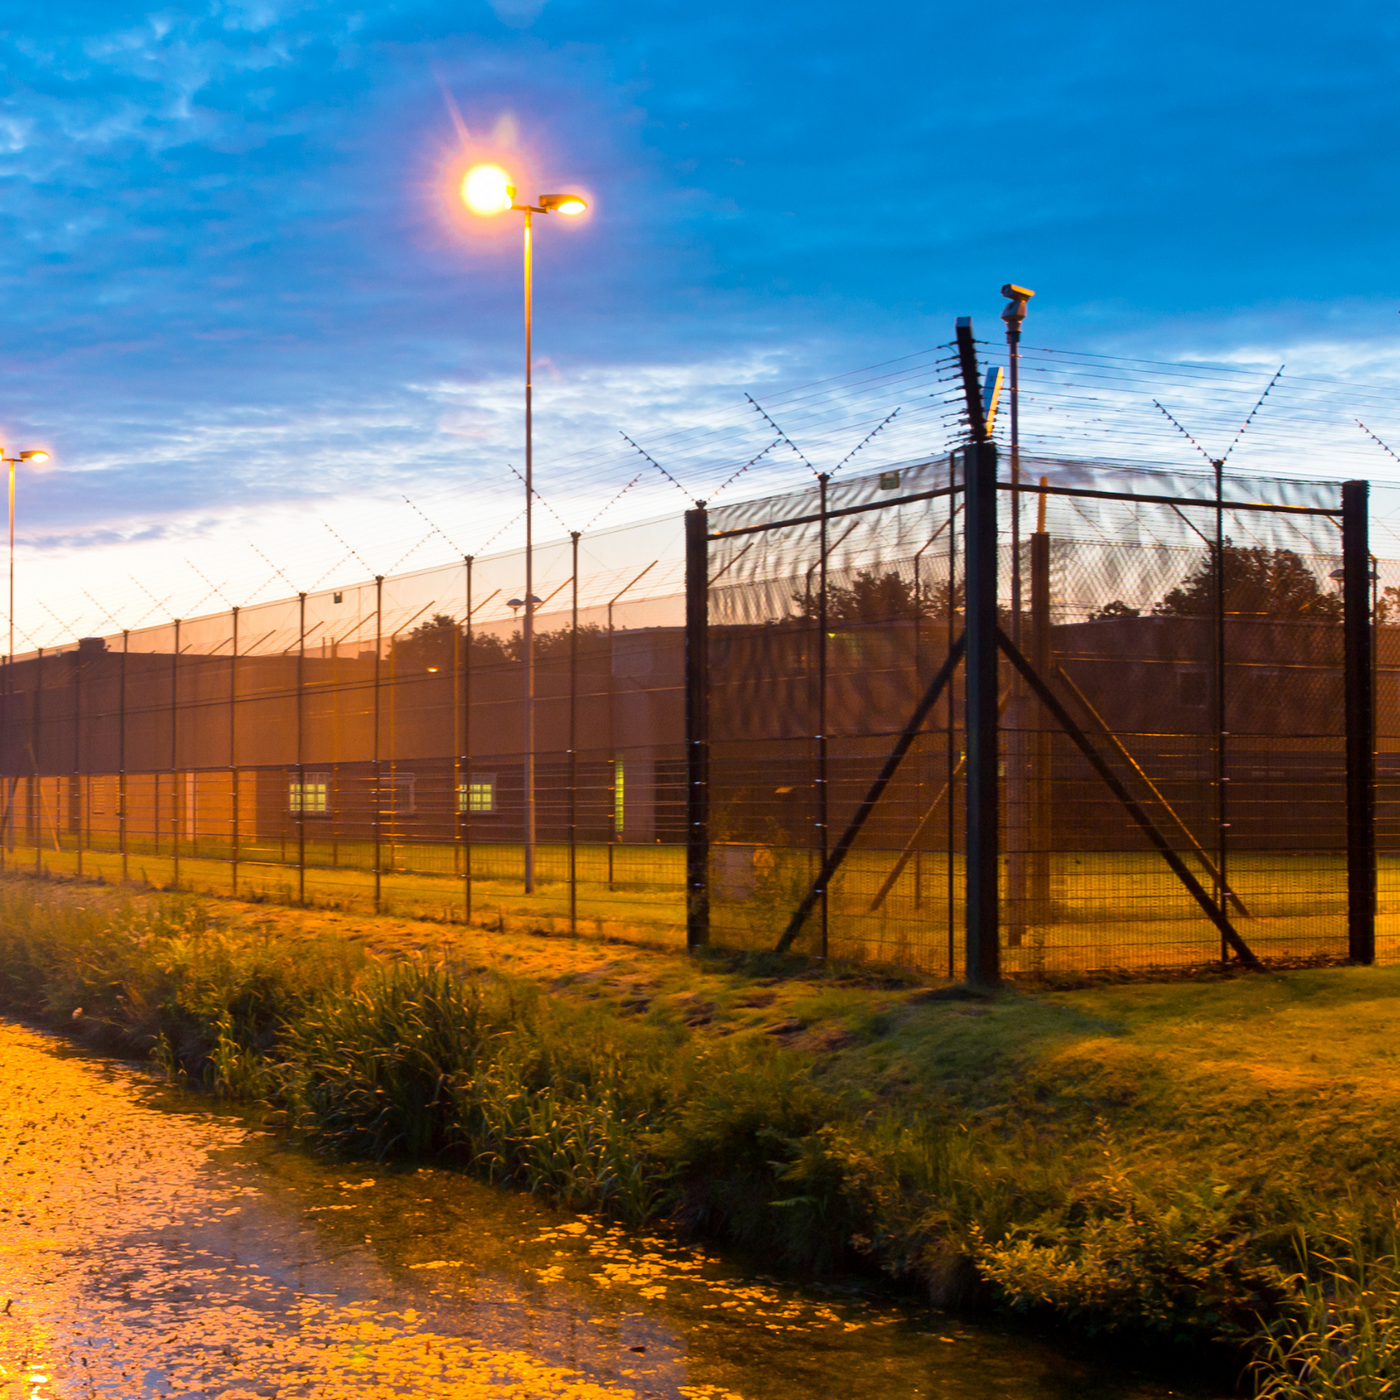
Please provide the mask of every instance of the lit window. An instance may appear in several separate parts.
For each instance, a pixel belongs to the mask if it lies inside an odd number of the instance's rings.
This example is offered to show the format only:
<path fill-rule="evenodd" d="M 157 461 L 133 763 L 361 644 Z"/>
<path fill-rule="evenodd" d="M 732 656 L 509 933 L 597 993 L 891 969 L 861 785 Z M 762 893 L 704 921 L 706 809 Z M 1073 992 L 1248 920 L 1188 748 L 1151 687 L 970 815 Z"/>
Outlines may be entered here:
<path fill-rule="evenodd" d="M 306 773 L 302 782 L 294 775 L 289 781 L 289 811 L 296 815 L 326 815 L 329 810 L 329 796 L 330 780 L 328 774 Z"/>
<path fill-rule="evenodd" d="M 496 774 L 491 774 L 474 775 L 466 782 L 460 783 L 458 787 L 458 811 L 473 814 L 490 814 L 496 812 Z"/>

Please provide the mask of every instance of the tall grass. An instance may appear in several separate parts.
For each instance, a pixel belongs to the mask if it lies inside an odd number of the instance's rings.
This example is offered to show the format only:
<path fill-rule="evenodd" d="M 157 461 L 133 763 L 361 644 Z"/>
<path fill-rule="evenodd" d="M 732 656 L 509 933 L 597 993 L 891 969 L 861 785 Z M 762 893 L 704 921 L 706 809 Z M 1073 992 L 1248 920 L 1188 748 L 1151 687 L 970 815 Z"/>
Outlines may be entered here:
<path fill-rule="evenodd" d="M 762 1041 L 744 1048 L 708 1048 L 669 1028 L 635 1022 L 601 1008 L 543 997 L 535 985 L 506 977 L 472 978 L 420 959 L 379 963 L 335 940 L 288 943 L 211 915 L 190 901 L 80 907 L 67 892 L 0 881 L 0 1005 L 46 1021 L 96 1048 L 146 1056 L 169 1075 L 234 1100 L 260 1102 L 320 1150 L 348 1156 L 445 1160 L 575 1207 L 603 1210 L 636 1224 L 663 1212 L 684 1211 L 710 1231 L 742 1243 L 777 1247 L 779 1255 L 803 1266 L 841 1253 L 813 1232 L 789 1232 L 769 1208 L 805 1136 L 839 1112 L 836 1100 L 812 1087 L 804 1067 Z"/>
<path fill-rule="evenodd" d="M 503 976 L 467 975 L 421 959 L 381 962 L 340 941 L 280 939 L 182 900 L 127 905 L 69 890 L 0 879 L 0 1007 L 42 1020 L 96 1048 L 148 1057 L 170 1076 L 266 1110 L 319 1151 L 346 1156 L 443 1161 L 562 1203 L 638 1224 L 662 1215 L 806 1273 L 864 1258 L 893 1277 L 917 1282 L 937 1306 L 995 1306 L 1141 1337 L 1246 1339 L 1267 1319 L 1254 1374 L 1267 1400 L 1390 1395 L 1397 1369 L 1400 1278 L 1394 1234 L 1320 1226 L 1308 1179 L 1252 1185 L 1213 1174 L 1208 1158 L 1177 1163 L 1121 1143 L 1102 1121 L 1075 1127 L 1042 1114 L 978 1122 L 932 1088 L 921 1113 L 899 1112 L 862 1087 L 828 1090 L 807 1060 L 758 1033 L 703 1035 L 597 1003 L 543 994 L 535 984 Z M 1313 1233 L 1302 1272 L 1290 1252 L 1299 1230 Z"/>
<path fill-rule="evenodd" d="M 1300 1243 L 1303 1267 L 1296 1277 L 1295 1307 L 1263 1331 L 1253 1369 L 1259 1400 L 1380 1400 L 1400 1394 L 1400 1246 L 1393 1223 L 1377 1238 L 1352 1220 L 1311 1247 Z"/>

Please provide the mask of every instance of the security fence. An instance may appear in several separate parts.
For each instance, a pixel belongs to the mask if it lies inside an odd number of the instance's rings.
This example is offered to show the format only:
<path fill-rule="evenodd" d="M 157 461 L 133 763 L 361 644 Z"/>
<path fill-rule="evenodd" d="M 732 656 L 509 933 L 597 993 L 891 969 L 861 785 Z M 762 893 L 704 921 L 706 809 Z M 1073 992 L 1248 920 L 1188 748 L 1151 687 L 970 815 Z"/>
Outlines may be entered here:
<path fill-rule="evenodd" d="M 1371 662 L 1349 646 L 1344 537 L 1360 562 L 1363 640 L 1370 620 L 1364 485 L 1228 478 L 1059 461 L 1025 461 L 1022 489 L 995 482 L 1002 518 L 980 562 L 968 538 L 967 470 L 994 470 L 994 457 L 964 451 L 951 460 L 694 516 L 693 537 L 707 555 L 705 678 L 694 760 L 708 800 L 708 878 L 692 899 L 692 940 L 886 961 L 963 976 L 969 938 L 980 937 L 985 974 L 1194 965 L 1226 958 L 1266 961 L 1371 955 L 1369 818 L 1349 826 L 1349 800 L 1369 787 L 1370 743 L 1348 767 L 1348 703 L 1370 692 Z M 967 572 L 982 562 L 998 574 L 990 609 L 991 656 L 973 657 L 976 600 Z M 1011 553 L 1007 516 L 1015 508 L 1030 515 L 1018 561 Z M 1005 606 L 1019 562 L 1024 606 L 1018 617 Z M 982 821 L 980 854 L 969 836 L 969 818 Z M 1393 684 L 1384 725 L 1394 730 Z M 983 663 L 982 693 L 968 667 Z M 1387 676 L 1397 660 L 1385 635 Z"/>
<path fill-rule="evenodd" d="M 1381 955 L 1389 955 L 1390 854 L 1400 846 L 1400 567 L 1370 557 L 1366 484 L 1175 471 L 1102 461 L 1024 457 L 1012 482 L 970 405 L 964 446 L 847 480 L 815 473 L 811 487 L 536 548 L 533 665 L 525 664 L 521 554 L 514 552 L 15 658 L 3 671 L 1 858 L 6 867 L 478 923 L 522 919 L 546 929 L 871 960 L 969 978 L 1376 957 L 1378 841 Z"/>

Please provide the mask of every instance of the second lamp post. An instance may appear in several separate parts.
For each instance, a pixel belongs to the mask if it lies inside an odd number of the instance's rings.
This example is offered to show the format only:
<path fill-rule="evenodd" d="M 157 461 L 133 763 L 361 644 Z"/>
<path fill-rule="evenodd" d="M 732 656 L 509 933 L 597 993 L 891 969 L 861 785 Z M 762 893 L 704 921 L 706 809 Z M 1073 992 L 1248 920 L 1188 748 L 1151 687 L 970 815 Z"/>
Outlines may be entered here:
<path fill-rule="evenodd" d="M 9 518 L 8 537 L 9 553 L 8 576 L 8 617 L 9 621 L 7 663 L 12 663 L 14 658 L 14 635 L 15 631 L 14 616 L 15 564 L 15 505 L 16 467 L 21 462 L 43 463 L 49 459 L 49 453 L 38 449 L 23 451 L 16 457 L 4 456 L 4 449 L 0 447 L 0 461 L 8 465 L 8 514 Z"/>
<path fill-rule="evenodd" d="M 468 208 L 478 215 L 488 216 L 511 211 L 523 212 L 525 372 L 525 578 L 522 638 L 523 664 L 523 876 L 525 893 L 534 893 L 536 873 L 534 610 L 537 601 L 533 587 L 532 318 L 532 215 L 556 212 L 570 217 L 585 212 L 586 201 L 574 194 L 551 194 L 539 196 L 534 204 L 516 202 L 516 190 L 502 167 L 486 163 L 470 169 L 462 181 L 462 197 Z"/>

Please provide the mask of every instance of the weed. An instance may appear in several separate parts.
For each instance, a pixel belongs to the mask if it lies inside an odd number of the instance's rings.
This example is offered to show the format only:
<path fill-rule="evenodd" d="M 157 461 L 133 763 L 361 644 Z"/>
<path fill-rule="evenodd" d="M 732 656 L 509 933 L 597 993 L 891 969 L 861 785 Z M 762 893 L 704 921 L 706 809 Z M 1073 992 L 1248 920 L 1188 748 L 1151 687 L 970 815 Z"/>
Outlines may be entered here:
<path fill-rule="evenodd" d="M 1393 1222 L 1378 1243 L 1352 1221 L 1311 1248 L 1300 1242 L 1301 1270 L 1290 1280 L 1296 1287 L 1294 1308 L 1263 1331 L 1253 1368 L 1258 1400 L 1377 1400 L 1394 1395 L 1400 1378 L 1400 1256 Z"/>

